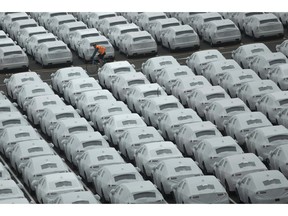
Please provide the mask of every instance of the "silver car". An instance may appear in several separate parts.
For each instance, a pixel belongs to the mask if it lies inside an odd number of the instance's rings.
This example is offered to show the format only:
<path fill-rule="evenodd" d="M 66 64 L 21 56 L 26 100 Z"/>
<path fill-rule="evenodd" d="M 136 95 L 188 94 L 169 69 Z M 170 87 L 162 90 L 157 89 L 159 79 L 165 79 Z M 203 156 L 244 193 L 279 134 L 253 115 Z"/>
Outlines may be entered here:
<path fill-rule="evenodd" d="M 276 45 L 276 51 L 278 52 L 282 52 L 288 59 L 288 40 L 283 41 L 281 44 Z"/>
<path fill-rule="evenodd" d="M 79 44 L 82 39 L 87 38 L 95 37 L 100 36 L 99 32 L 95 29 L 93 28 L 91 29 L 84 29 L 76 30 L 72 32 L 69 33 L 69 44 L 72 50 L 76 51 Z"/>
<path fill-rule="evenodd" d="M 176 17 L 175 15 L 175 17 L 179 20 L 180 20 L 183 25 L 185 24 L 189 24 L 190 21 L 192 17 L 193 17 L 197 14 L 204 13 L 206 12 L 178 12 Z"/>
<path fill-rule="evenodd" d="M 98 25 L 101 20 L 106 18 L 115 17 L 117 16 L 115 12 L 90 12 L 87 16 L 86 20 L 84 20 L 84 22 L 86 21 L 87 25 L 91 28 L 97 28 L 98 30 Z"/>
<path fill-rule="evenodd" d="M 282 173 L 283 173 L 286 178 L 288 177 L 288 170 L 287 166 L 288 160 L 288 145 L 281 145 L 269 153 L 268 159 L 267 161 L 269 165 L 269 168 L 274 170 L 278 170 Z"/>
<path fill-rule="evenodd" d="M 0 48 L 5 47 L 14 46 L 17 44 L 10 38 L 6 38 L 4 39 L 0 39 Z"/>
<path fill-rule="evenodd" d="M 68 13 L 66 12 L 43 12 L 41 13 L 37 14 L 39 15 L 34 16 L 34 20 L 35 18 L 39 23 L 40 25 L 45 27 L 46 29 L 47 27 L 47 25 L 50 19 L 52 19 L 54 17 L 66 15 L 68 15 Z"/>
<path fill-rule="evenodd" d="M 1 112 L 0 115 L 0 135 L 4 130 L 5 128 L 17 126 L 28 126 L 30 125 L 24 116 L 19 112 L 11 112 L 5 113 L 7 112 Z"/>
<path fill-rule="evenodd" d="M 19 47 L 21 46 L 14 45 L 16 46 L 1 47 L 0 50 L 0 60 L 1 62 L 0 67 L 0 71 L 4 71 L 10 69 L 17 69 L 21 68 L 24 69 L 28 69 L 29 65 L 28 57 L 27 56 L 24 51 Z"/>
<path fill-rule="evenodd" d="M 168 17 L 162 12 L 143 12 L 145 13 L 138 14 L 138 15 L 135 20 L 135 24 L 139 26 L 142 30 L 148 30 L 149 23 L 153 21 L 162 19 L 166 19 Z"/>
<path fill-rule="evenodd" d="M 19 45 L 23 48 L 26 48 L 27 42 L 30 37 L 34 35 L 47 34 L 48 32 L 45 28 L 41 26 L 36 26 L 38 27 L 30 27 L 19 30 L 17 36 L 17 41 Z"/>
<path fill-rule="evenodd" d="M 46 28 L 47 28 L 49 32 L 51 32 L 56 35 L 58 31 L 58 28 L 62 25 L 66 23 L 70 23 L 78 21 L 77 20 L 74 16 L 70 14 L 65 14 L 67 15 L 62 15 L 53 17 L 48 20 L 47 23 Z"/>
<path fill-rule="evenodd" d="M 231 20 L 236 24 L 241 31 L 243 31 L 244 30 L 243 25 L 247 19 L 250 19 L 248 18 L 254 15 L 257 15 L 264 14 L 264 12 L 235 12 L 237 13 L 233 13 L 232 17 L 231 15 Z"/>
<path fill-rule="evenodd" d="M 9 28 L 10 29 L 13 22 L 20 20 L 26 20 L 30 19 L 29 15 L 27 13 L 23 12 L 16 12 L 18 13 L 13 13 L 7 14 L 4 16 L 3 17 L 1 20 L 2 29 L 6 32 L 7 32 Z"/>
<path fill-rule="evenodd" d="M 28 203 L 27 199 L 25 198 L 24 194 L 14 180 L 0 180 L 0 190 L 1 192 L 0 197 L 0 201 L 2 204 L 17 203 L 24 203 L 28 204 Z M 22 200 L 23 200 L 27 201 L 27 202 L 23 202 Z M 10 201 L 13 200 L 12 202 Z M 16 200 L 17 198 L 17 202 Z"/>
<path fill-rule="evenodd" d="M 270 70 L 269 70 L 268 74 L 268 78 L 272 80 L 279 86 L 281 90 L 288 90 L 288 64 L 281 64 L 274 67 Z"/>
<path fill-rule="evenodd" d="M 38 26 L 37 22 L 33 19 L 26 19 L 22 20 L 14 21 L 7 30 L 9 34 L 9 38 L 10 37 L 15 40 L 17 39 L 18 32 L 22 29 L 30 27 L 36 27 Z"/>
<path fill-rule="evenodd" d="M 276 123 L 279 124 L 280 124 L 286 127 L 287 129 L 288 127 L 288 108 L 285 108 L 279 112 L 278 113 L 276 117 Z"/>
<path fill-rule="evenodd" d="M 0 109 L 1 113 L 17 112 L 18 112 L 18 110 L 3 94 L 3 98 L 2 99 L 2 95 L 0 92 Z"/>
<path fill-rule="evenodd" d="M 105 18 L 100 20 L 98 24 L 98 29 L 101 33 L 107 37 L 108 35 L 109 29 L 114 26 L 119 25 L 128 24 L 128 23 L 127 19 L 122 16 L 115 16 L 113 17 Z"/>
<path fill-rule="evenodd" d="M 88 29 L 88 28 L 85 23 L 84 23 L 80 21 L 75 21 L 77 22 L 72 22 L 63 24 L 58 27 L 57 30 L 57 35 L 65 44 L 70 45 L 70 39 L 72 39 L 72 33 L 76 31 L 77 30 L 83 30 Z"/>

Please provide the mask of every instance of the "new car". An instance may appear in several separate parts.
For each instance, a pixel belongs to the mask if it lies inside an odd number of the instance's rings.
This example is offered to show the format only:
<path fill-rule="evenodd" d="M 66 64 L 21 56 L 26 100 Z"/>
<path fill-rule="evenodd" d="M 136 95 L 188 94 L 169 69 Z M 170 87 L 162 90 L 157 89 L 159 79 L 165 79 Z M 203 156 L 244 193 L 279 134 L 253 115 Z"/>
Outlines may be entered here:
<path fill-rule="evenodd" d="M 4 204 L 9 204 L 9 200 L 13 200 L 17 202 L 14 203 L 24 203 L 26 202 L 20 202 L 21 200 L 25 200 L 27 201 L 25 197 L 23 192 L 22 191 L 19 187 L 14 180 L 0 180 L 0 192 L 1 190 L 0 197 L 0 202 Z M 18 201 L 15 200 L 17 199 Z M 26 203 L 27 204 L 28 202 Z"/>
<path fill-rule="evenodd" d="M 288 177 L 288 170 L 287 166 L 288 160 L 288 145 L 281 145 L 269 153 L 268 159 L 267 161 L 270 169 L 277 170 L 278 170 L 282 173 L 283 173 L 286 178 Z"/>
<path fill-rule="evenodd" d="M 19 30 L 17 36 L 17 41 L 20 47 L 21 46 L 22 48 L 26 48 L 26 45 L 29 38 L 34 35 L 47 34 L 48 32 L 45 28 L 41 26 L 36 26 L 38 27 L 30 27 Z"/>
<path fill-rule="evenodd" d="M 26 19 L 22 20 L 14 21 L 14 22 L 10 24 L 10 26 L 7 30 L 8 33 L 10 38 L 15 39 L 13 40 L 17 40 L 18 32 L 22 29 L 30 27 L 36 27 L 38 26 L 37 22 L 33 19 Z"/>
<path fill-rule="evenodd" d="M 98 29 L 99 22 L 103 19 L 112 17 L 116 17 L 117 16 L 115 12 L 92 12 L 87 15 L 87 19 L 86 21 L 87 25 L 91 28 L 96 28 Z"/>
<path fill-rule="evenodd" d="M 250 19 L 248 18 L 254 15 L 257 15 L 264 14 L 264 12 L 235 12 L 231 17 L 231 19 L 238 27 L 242 32 L 244 30 L 243 25 L 247 19 Z"/>
<path fill-rule="evenodd" d="M 5 96 L 5 99 L 3 94 L 3 100 L 2 99 L 2 95 L 0 92 L 0 109 L 1 113 L 17 112 L 18 112 L 18 110 Z"/>
<path fill-rule="evenodd" d="M 283 53 L 288 59 L 288 40 L 283 41 L 281 44 L 276 45 L 276 51 L 279 52 Z"/>
<path fill-rule="evenodd" d="M 10 174 L 2 163 L 0 161 L 0 181 L 5 180 L 10 180 L 11 178 Z"/>
<path fill-rule="evenodd" d="M 48 22 L 54 17 L 68 15 L 68 13 L 66 12 L 41 12 L 43 13 L 39 13 L 34 19 L 36 19 L 39 23 L 40 25 L 45 27 L 46 29 L 48 26 Z"/>
<path fill-rule="evenodd" d="M 108 36 L 108 32 L 111 27 L 118 25 L 128 24 L 128 23 L 127 19 L 122 16 L 115 16 L 113 17 L 105 18 L 100 20 L 98 24 L 98 28 L 101 33 L 107 37 Z"/>
<path fill-rule="evenodd" d="M 17 126 L 28 126 L 30 125 L 23 115 L 19 112 L 11 112 L 7 113 L 5 112 L 1 112 L 0 115 L 0 135 L 4 130 L 5 128 Z"/>
<path fill-rule="evenodd" d="M 60 25 L 57 29 L 57 35 L 65 44 L 70 45 L 70 39 L 72 39 L 72 33 L 78 30 L 83 30 L 88 29 L 88 28 L 85 23 L 84 23 L 81 21 L 77 21 L 75 22 L 67 23 Z"/>
<path fill-rule="evenodd" d="M 276 116 L 276 124 L 280 124 L 286 127 L 287 129 L 288 127 L 288 108 L 284 108 L 284 109 L 278 112 Z"/>
<path fill-rule="evenodd" d="M 92 195 L 94 194 L 90 191 L 80 191 L 78 192 L 71 192 L 65 193 L 58 195 L 54 202 L 56 204 L 100 204 L 100 202 L 98 200 L 99 195 Z"/>
<path fill-rule="evenodd" d="M 278 65 L 269 70 L 268 74 L 268 78 L 272 80 L 277 84 L 280 89 L 284 91 L 284 90 L 288 90 L 288 64 L 282 64 Z"/>
<path fill-rule="evenodd" d="M 58 29 L 60 26 L 66 23 L 70 23 L 78 21 L 77 20 L 73 15 L 69 14 L 65 15 L 56 16 L 52 18 L 50 18 L 47 22 L 46 28 L 47 28 L 49 32 L 54 33 L 52 34 L 57 35 Z"/>
<path fill-rule="evenodd" d="M 29 15 L 27 13 L 23 12 L 18 12 L 20 13 L 14 13 L 6 14 L 1 20 L 2 29 L 6 32 L 7 32 L 9 28 L 10 29 L 13 22 L 20 20 L 26 20 L 30 19 Z"/>
<path fill-rule="evenodd" d="M 29 66 L 29 63 L 28 58 L 26 54 L 21 48 L 20 46 L 14 45 L 16 46 L 12 46 L 4 47 L 0 48 L 0 60 L 1 62 L 0 67 L 0 71 L 4 71 L 10 69 L 25 69 L 27 70 Z"/>
<path fill-rule="evenodd" d="M 151 23 L 153 21 L 163 19 L 167 19 L 167 16 L 162 12 L 145 12 L 140 14 L 136 17 L 135 24 L 137 25 L 143 30 L 148 30 L 149 23 Z"/>
<path fill-rule="evenodd" d="M 80 43 L 84 38 L 88 38 L 100 36 L 99 32 L 95 29 L 94 28 L 90 29 L 86 29 L 81 29 L 70 32 L 72 31 L 70 29 L 69 38 L 69 44 L 72 50 L 76 51 L 78 46 Z"/>

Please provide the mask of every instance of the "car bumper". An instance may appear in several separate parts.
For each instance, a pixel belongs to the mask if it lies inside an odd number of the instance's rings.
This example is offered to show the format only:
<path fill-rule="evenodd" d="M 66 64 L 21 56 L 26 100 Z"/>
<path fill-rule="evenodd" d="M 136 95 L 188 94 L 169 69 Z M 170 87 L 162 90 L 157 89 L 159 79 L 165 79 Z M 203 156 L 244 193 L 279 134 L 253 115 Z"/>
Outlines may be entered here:
<path fill-rule="evenodd" d="M 0 70 L 14 69 L 21 68 L 28 68 L 29 64 L 28 60 L 26 61 L 20 62 L 6 63 L 8 64 L 2 63 L 0 65 Z"/>
<path fill-rule="evenodd" d="M 133 49 L 128 51 L 128 54 L 131 55 L 139 55 L 144 54 L 157 53 L 157 47 L 147 47 L 145 48 Z"/>
<path fill-rule="evenodd" d="M 258 38 L 263 37 L 268 37 L 273 36 L 282 35 L 284 34 L 283 29 L 278 29 L 280 30 L 266 31 L 254 31 L 255 38 L 256 37 Z"/>
<path fill-rule="evenodd" d="M 73 59 L 72 61 L 72 57 L 68 57 L 66 58 L 62 58 L 52 59 L 48 59 L 44 60 L 44 64 L 46 65 L 61 64 L 68 63 L 72 63 Z"/>
<path fill-rule="evenodd" d="M 217 44 L 226 43 L 230 42 L 239 41 L 240 43 L 241 39 L 241 36 L 230 36 L 228 37 L 215 37 L 214 39 L 214 43 Z"/>
<path fill-rule="evenodd" d="M 188 42 L 178 43 L 176 42 L 171 44 L 171 47 L 174 49 L 178 49 L 189 48 L 194 47 L 196 48 L 200 46 L 200 42 L 198 41 L 190 41 Z"/>

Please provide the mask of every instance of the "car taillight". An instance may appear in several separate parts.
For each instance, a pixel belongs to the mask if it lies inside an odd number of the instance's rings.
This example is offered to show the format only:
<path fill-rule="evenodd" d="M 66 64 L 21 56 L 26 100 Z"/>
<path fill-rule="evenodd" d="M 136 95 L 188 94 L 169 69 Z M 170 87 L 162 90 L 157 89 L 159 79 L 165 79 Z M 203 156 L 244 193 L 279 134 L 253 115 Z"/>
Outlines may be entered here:
<path fill-rule="evenodd" d="M 241 173 L 235 173 L 237 174 L 232 174 L 232 177 L 241 176 Z"/>
<path fill-rule="evenodd" d="M 224 196 L 226 194 L 224 193 L 218 193 L 217 196 Z"/>
<path fill-rule="evenodd" d="M 260 194 L 266 194 L 266 191 L 259 191 L 255 193 L 259 195 Z"/>
<path fill-rule="evenodd" d="M 198 196 L 192 196 L 193 199 L 198 199 L 200 197 Z M 191 200 L 191 197 L 190 198 Z"/>

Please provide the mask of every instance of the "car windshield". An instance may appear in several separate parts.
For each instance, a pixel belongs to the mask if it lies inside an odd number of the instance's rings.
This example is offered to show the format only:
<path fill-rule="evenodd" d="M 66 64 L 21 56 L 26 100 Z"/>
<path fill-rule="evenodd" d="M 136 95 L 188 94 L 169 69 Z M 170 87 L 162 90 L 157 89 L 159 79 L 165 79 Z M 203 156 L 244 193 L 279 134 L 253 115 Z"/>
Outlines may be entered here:
<path fill-rule="evenodd" d="M 250 16 L 263 14 L 263 12 L 248 12 L 250 13 L 245 13 L 245 16 L 248 17 Z"/>
<path fill-rule="evenodd" d="M 122 174 L 124 175 L 119 175 L 114 177 L 115 182 L 117 182 L 123 180 L 136 180 L 136 175 L 134 174 Z"/>
<path fill-rule="evenodd" d="M 28 151 L 28 153 L 41 152 L 43 151 L 43 148 L 41 147 L 32 147 L 34 148 L 29 148 Z"/>
<path fill-rule="evenodd" d="M 89 88 L 93 87 L 93 84 L 91 83 L 86 83 L 82 84 L 78 87 L 83 88 Z"/>
<path fill-rule="evenodd" d="M 107 15 L 102 15 L 98 17 L 100 21 L 100 19 L 108 18 L 115 17 L 115 14 L 105 14 Z"/>
<path fill-rule="evenodd" d="M 56 188 L 63 187 L 72 186 L 72 182 L 70 181 L 63 181 L 55 183 Z"/>
<path fill-rule="evenodd" d="M 12 189 L 4 188 L 6 189 L 0 189 L 0 195 L 7 194 L 12 194 Z"/>
<path fill-rule="evenodd" d="M 99 95 L 101 96 L 97 96 L 93 98 L 94 100 L 95 101 L 102 100 L 106 100 L 109 98 L 105 95 Z"/>
<path fill-rule="evenodd" d="M 61 12 L 57 13 L 51 13 L 50 16 L 51 17 L 63 15 L 66 15 L 68 13 L 64 12 Z"/>
<path fill-rule="evenodd" d="M 163 62 L 159 62 L 160 67 L 161 66 L 172 65 L 173 64 L 172 61 L 161 61 Z"/>
<path fill-rule="evenodd" d="M 277 141 L 286 141 L 287 143 L 288 139 L 288 135 L 275 135 L 277 136 L 272 136 L 268 138 L 269 143 Z"/>
<path fill-rule="evenodd" d="M 0 48 L 1 47 L 14 46 L 16 44 L 12 43 L 8 43 L 4 44 L 0 44 Z"/>
<path fill-rule="evenodd" d="M 133 38 L 133 41 L 136 42 L 146 40 L 151 40 L 151 36 L 141 36 L 143 37 L 139 37 Z"/>
<path fill-rule="evenodd" d="M 255 167 L 256 166 L 255 162 L 251 161 L 249 162 L 242 162 L 237 165 L 241 168 L 251 167 Z"/>
<path fill-rule="evenodd" d="M 219 154 L 225 152 L 236 152 L 237 151 L 235 146 L 223 146 L 225 147 L 221 147 L 216 149 L 216 153 Z"/>
<path fill-rule="evenodd" d="M 128 22 L 124 21 L 118 21 L 116 22 L 110 23 L 110 27 L 118 25 L 125 24 Z"/>
<path fill-rule="evenodd" d="M 204 57 L 206 58 L 204 59 L 208 60 L 218 58 L 218 56 L 216 55 L 208 55 Z"/>
<path fill-rule="evenodd" d="M 191 171 L 192 170 L 190 166 L 178 166 L 180 167 L 176 167 L 174 168 L 175 172 L 187 171 Z"/>
<path fill-rule="evenodd" d="M 119 72 L 130 72 L 130 68 L 128 67 L 120 67 L 122 68 L 118 68 L 114 69 L 114 72 L 115 74 Z"/>
<path fill-rule="evenodd" d="M 20 49 L 19 51 L 14 51 L 6 52 L 5 51 L 4 56 L 19 55 L 22 55 L 22 51 Z"/>
<path fill-rule="evenodd" d="M 19 119 L 14 119 L 10 120 L 7 120 L 2 122 L 2 124 L 4 127 L 8 125 L 15 124 L 21 124 L 21 120 Z"/>
<path fill-rule="evenodd" d="M 149 21 L 153 21 L 159 19 L 164 19 L 167 17 L 164 15 L 160 16 L 149 17 Z"/>
<path fill-rule="evenodd" d="M 166 104 L 160 105 L 159 108 L 161 110 L 178 108 L 178 104 L 176 103 L 168 103 Z"/>
<path fill-rule="evenodd" d="M 229 25 L 218 26 L 217 29 L 217 30 L 221 30 L 231 28 L 235 28 L 237 27 L 233 24 L 229 24 Z"/>
<path fill-rule="evenodd" d="M 251 75 L 242 75 L 238 77 L 240 79 L 238 80 L 252 79 L 253 79 L 253 76 Z"/>
<path fill-rule="evenodd" d="M 83 148 L 86 148 L 92 146 L 102 146 L 102 141 L 98 140 L 94 140 L 92 141 L 83 142 L 82 144 Z"/>
<path fill-rule="evenodd" d="M 42 169 L 45 170 L 43 169 L 53 168 L 57 168 L 57 164 L 55 163 L 46 163 L 42 165 L 41 164 L 41 169 Z"/>
<path fill-rule="evenodd" d="M 228 70 L 235 69 L 234 65 L 228 65 L 226 66 L 222 66 L 221 69 L 224 70 Z"/>
<path fill-rule="evenodd" d="M 138 135 L 138 137 L 140 140 L 143 139 L 153 138 L 155 136 L 152 134 L 142 134 Z"/>
<path fill-rule="evenodd" d="M 222 20 L 222 17 L 210 17 L 212 18 L 208 18 L 204 19 L 205 24 L 207 22 L 208 22 L 216 20 Z"/>
<path fill-rule="evenodd" d="M 192 116 L 190 115 L 186 115 L 184 116 L 180 116 L 176 118 L 180 121 L 189 120 L 187 119 L 192 119 Z"/>
<path fill-rule="evenodd" d="M 77 127 L 73 127 L 68 129 L 69 133 L 72 133 L 82 131 L 88 131 L 88 128 L 85 126 L 75 126 Z"/>
<path fill-rule="evenodd" d="M 172 150 L 170 149 L 159 149 L 161 150 L 156 150 L 156 154 L 158 155 L 167 154 L 172 154 Z"/>
<path fill-rule="evenodd" d="M 277 24 L 278 20 L 279 19 L 268 19 L 264 20 L 260 20 L 260 24 L 272 23 L 276 22 Z"/>
<path fill-rule="evenodd" d="M 56 38 L 48 38 L 39 40 L 38 41 L 39 44 L 47 42 L 51 42 L 56 41 Z"/>
<path fill-rule="evenodd" d="M 122 108 L 120 107 L 111 107 L 113 108 L 109 108 L 108 111 L 109 113 L 114 112 L 121 112 L 122 110 Z"/>
<path fill-rule="evenodd" d="M 0 39 L 4 39 L 8 37 L 5 35 L 0 35 Z"/>
<path fill-rule="evenodd" d="M 30 33 L 29 36 L 30 37 L 34 35 L 42 34 L 46 34 L 48 32 L 45 31 L 41 31 L 43 32 L 38 32 Z"/>
<path fill-rule="evenodd" d="M 179 26 L 180 24 L 177 22 L 175 23 L 163 24 L 162 27 L 162 29 L 175 26 Z"/>
<path fill-rule="evenodd" d="M 184 31 L 179 31 L 175 33 L 177 37 L 178 36 L 188 34 L 192 34 L 195 32 L 192 30 L 186 30 Z"/>
<path fill-rule="evenodd" d="M 140 199 L 143 198 L 156 198 L 156 193 L 152 192 L 140 192 L 142 193 L 137 193 L 133 195 L 134 200 Z"/>
<path fill-rule="evenodd" d="M 200 131 L 195 133 L 196 137 L 207 136 L 211 136 L 216 135 L 216 132 L 213 130 L 206 130 L 204 131 Z"/>
<path fill-rule="evenodd" d="M 189 85 L 193 87 L 199 85 L 204 85 L 203 81 L 199 81 L 197 82 L 191 82 Z"/>
<path fill-rule="evenodd" d="M 89 34 L 85 34 L 80 37 L 82 38 L 95 37 L 99 36 L 99 33 L 91 33 Z"/>
<path fill-rule="evenodd" d="M 264 52 L 264 49 L 262 48 L 255 48 L 257 49 L 252 49 L 251 52 L 252 54 L 262 52 Z"/>
<path fill-rule="evenodd" d="M 22 77 L 21 82 L 34 81 L 34 78 L 32 77 L 26 77 L 28 78 L 23 78 Z"/>
<path fill-rule="evenodd" d="M 123 126 L 130 125 L 137 124 L 137 121 L 135 120 L 124 120 L 126 121 L 122 121 Z"/>
<path fill-rule="evenodd" d="M 31 27 L 37 27 L 37 24 L 35 23 L 33 24 L 28 24 L 20 26 L 20 29 Z"/>
<path fill-rule="evenodd" d="M 197 186 L 198 191 L 206 190 L 209 189 L 214 190 L 215 189 L 214 185 L 210 184 L 203 184 L 205 185 L 201 185 Z"/>
<path fill-rule="evenodd" d="M 268 186 L 274 184 L 281 184 L 281 183 L 280 179 L 270 179 L 272 180 L 267 180 L 263 181 L 264 186 Z"/>
<path fill-rule="evenodd" d="M 30 134 L 26 132 L 27 133 L 24 132 L 22 133 L 15 134 L 15 138 L 29 137 L 30 135 Z"/>
<path fill-rule="evenodd" d="M 154 96 L 158 96 L 162 94 L 161 93 L 160 88 L 159 90 L 155 90 L 149 91 L 143 93 L 144 97 Z"/>
<path fill-rule="evenodd" d="M 66 46 L 57 46 L 59 47 L 54 47 L 48 48 L 48 51 L 51 52 L 61 50 L 66 50 Z"/>
<path fill-rule="evenodd" d="M 59 120 L 57 119 L 68 118 L 74 118 L 74 114 L 72 113 L 64 113 L 56 115 L 56 119 Z"/>
<path fill-rule="evenodd" d="M 216 94 L 211 94 L 206 96 L 207 100 L 215 99 L 218 98 L 225 98 L 225 95 L 222 93 L 214 93 Z"/>
<path fill-rule="evenodd" d="M 263 87 L 259 87 L 258 90 L 260 91 L 273 90 L 273 87 L 271 86 L 261 86 Z"/>
<path fill-rule="evenodd" d="M 286 62 L 286 60 L 284 59 L 274 59 L 276 60 L 269 61 L 270 66 L 276 64 L 285 64 Z"/>
<path fill-rule="evenodd" d="M 109 160 L 113 160 L 114 157 L 111 155 L 102 155 L 97 157 L 98 161 Z"/>
<path fill-rule="evenodd" d="M 262 120 L 260 119 L 252 119 L 245 122 L 249 125 L 254 124 L 258 124 L 262 123 Z"/>
<path fill-rule="evenodd" d="M 55 101 L 47 101 L 42 103 L 44 107 L 45 106 L 51 105 L 55 105 L 58 103 Z"/>
<path fill-rule="evenodd" d="M 81 75 L 80 72 L 71 72 L 73 73 L 69 73 L 68 76 L 69 77 L 76 76 L 80 76 Z"/>
<path fill-rule="evenodd" d="M 128 82 L 128 86 L 134 85 L 138 84 L 137 85 L 141 84 L 145 84 L 145 80 L 141 79 L 143 80 L 138 79 L 140 80 L 132 80 Z"/>
<path fill-rule="evenodd" d="M 74 27 L 69 29 L 70 32 L 77 31 L 75 30 L 80 30 L 87 29 L 87 27 L 85 26 L 77 26 L 79 27 Z"/>
<path fill-rule="evenodd" d="M 43 89 L 33 89 L 32 92 L 33 94 L 40 93 L 44 93 L 45 91 L 45 89 L 41 88 Z"/>
<path fill-rule="evenodd" d="M 132 28 L 130 29 L 126 29 L 121 31 L 121 34 L 123 34 L 131 32 L 137 32 L 140 30 L 137 28 Z"/>
<path fill-rule="evenodd" d="M 10 107 L 0 107 L 0 111 L 3 112 L 10 112 L 11 111 Z"/>
<path fill-rule="evenodd" d="M 175 77 L 180 76 L 188 75 L 187 74 L 187 72 L 185 71 L 181 71 L 179 72 L 175 72 L 174 75 Z"/>
<path fill-rule="evenodd" d="M 245 111 L 245 108 L 242 106 L 233 106 L 235 107 L 230 107 L 226 109 L 226 113 L 236 112 Z"/>

